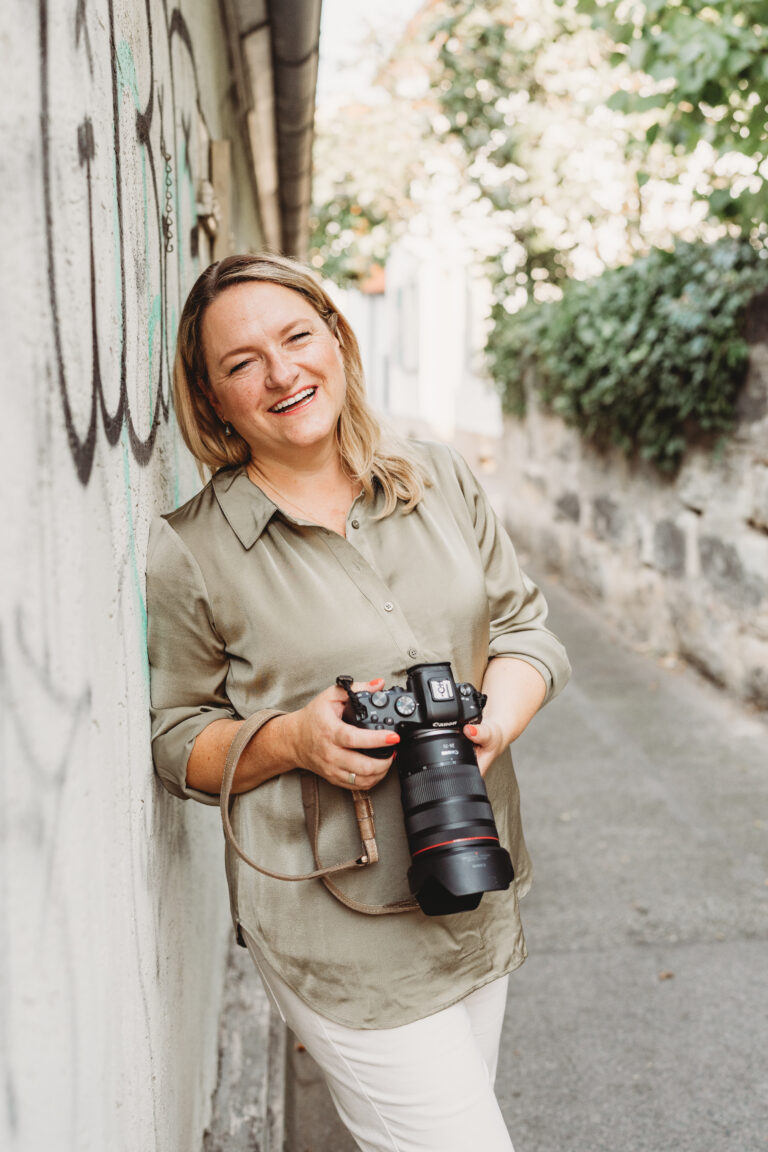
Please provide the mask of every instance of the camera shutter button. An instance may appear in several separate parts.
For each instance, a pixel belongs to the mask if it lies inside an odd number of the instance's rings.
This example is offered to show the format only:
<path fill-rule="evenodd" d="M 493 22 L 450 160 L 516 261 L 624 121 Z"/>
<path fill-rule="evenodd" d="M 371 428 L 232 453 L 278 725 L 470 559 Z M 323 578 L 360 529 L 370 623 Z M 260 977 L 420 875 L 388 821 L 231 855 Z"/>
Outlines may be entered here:
<path fill-rule="evenodd" d="M 384 692 L 375 692 L 371 698 L 371 703 L 376 707 L 380 708 L 385 707 L 388 702 L 388 695 Z"/>

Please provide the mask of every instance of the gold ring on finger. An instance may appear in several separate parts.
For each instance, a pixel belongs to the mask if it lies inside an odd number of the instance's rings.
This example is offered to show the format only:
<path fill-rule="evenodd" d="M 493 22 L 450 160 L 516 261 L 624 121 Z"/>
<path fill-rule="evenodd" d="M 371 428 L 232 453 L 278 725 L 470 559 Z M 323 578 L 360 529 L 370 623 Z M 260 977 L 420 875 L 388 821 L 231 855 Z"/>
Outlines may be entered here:
<path fill-rule="evenodd" d="M 355 786 L 356 774 L 353 772 L 348 772 L 348 784 L 351 786 Z"/>

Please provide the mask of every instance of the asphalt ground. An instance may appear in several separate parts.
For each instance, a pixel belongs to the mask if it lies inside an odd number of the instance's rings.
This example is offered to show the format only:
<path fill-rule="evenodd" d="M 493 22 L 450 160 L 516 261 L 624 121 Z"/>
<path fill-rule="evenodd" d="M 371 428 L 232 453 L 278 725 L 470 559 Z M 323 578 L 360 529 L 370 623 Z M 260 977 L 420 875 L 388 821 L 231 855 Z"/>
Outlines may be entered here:
<path fill-rule="evenodd" d="M 511 978 L 497 1085 L 498 1097 L 518 1152 L 767 1152 L 768 1132 L 768 724 L 681 664 L 630 650 L 605 627 L 599 614 L 545 580 L 553 627 L 567 644 L 575 675 L 563 695 L 545 709 L 515 746 L 526 834 L 535 869 L 534 887 L 522 904 L 529 959 Z M 288 1152 L 354 1152 L 354 1146 L 336 1118 L 319 1072 L 309 1056 L 289 1043 Z"/>

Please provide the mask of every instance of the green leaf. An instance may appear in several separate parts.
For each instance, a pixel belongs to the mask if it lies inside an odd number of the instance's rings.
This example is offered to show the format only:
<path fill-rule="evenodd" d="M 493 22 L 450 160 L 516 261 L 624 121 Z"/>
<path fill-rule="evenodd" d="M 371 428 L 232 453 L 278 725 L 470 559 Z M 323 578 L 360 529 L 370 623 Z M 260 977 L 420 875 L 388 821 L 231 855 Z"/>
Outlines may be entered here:
<path fill-rule="evenodd" d="M 641 71 L 645 69 L 649 51 L 649 45 L 646 40 L 639 38 L 632 40 L 627 53 L 627 62 L 633 70 Z"/>
<path fill-rule="evenodd" d="M 615 111 L 623 112 L 627 112 L 630 104 L 630 94 L 623 90 L 618 90 L 609 97 L 606 103 L 608 108 Z"/>
<path fill-rule="evenodd" d="M 737 49 L 728 53 L 726 63 L 728 73 L 733 79 L 737 78 L 742 71 L 746 71 L 751 67 L 754 57 L 753 53 L 741 49 Z"/>

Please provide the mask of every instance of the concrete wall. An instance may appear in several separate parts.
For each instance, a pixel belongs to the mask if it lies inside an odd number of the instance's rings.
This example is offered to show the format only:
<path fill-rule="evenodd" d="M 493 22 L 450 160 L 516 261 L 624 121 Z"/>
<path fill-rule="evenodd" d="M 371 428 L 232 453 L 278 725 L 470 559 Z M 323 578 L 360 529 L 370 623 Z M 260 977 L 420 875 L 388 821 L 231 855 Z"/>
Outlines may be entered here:
<path fill-rule="evenodd" d="M 618 455 L 601 456 L 584 445 L 575 431 L 538 409 L 534 392 L 529 389 L 529 412 L 524 422 L 507 420 L 496 482 L 502 480 L 506 516 L 516 540 L 527 550 L 531 569 L 559 571 L 565 583 L 601 603 L 620 632 L 635 644 L 674 658 L 680 656 L 745 700 L 768 709 L 768 317 L 763 300 L 751 317 L 752 354 L 748 379 L 740 403 L 738 427 L 722 452 L 692 451 L 674 481 L 663 481 L 649 468 L 632 468 Z"/>
<path fill-rule="evenodd" d="M 5 0 L 0 28 L 3 206 L 0 210 L 4 500 L 0 645 L 2 763 L 0 809 L 0 1027 L 3 1083 L 0 1145 L 12 1150 L 191 1152 L 200 1147 L 216 1076 L 216 1037 L 229 926 L 217 810 L 172 799 L 156 784 L 150 759 L 143 575 L 149 519 L 195 491 L 198 480 L 169 413 L 169 370 L 179 310 L 187 287 L 211 256 L 211 242 L 195 218 L 202 182 L 214 176 L 222 196 L 231 176 L 231 230 L 242 247 L 260 241 L 250 183 L 229 100 L 230 79 L 217 2 L 186 0 L 181 9 L 164 0 Z M 231 140 L 231 173 L 225 152 L 210 143 Z"/>

